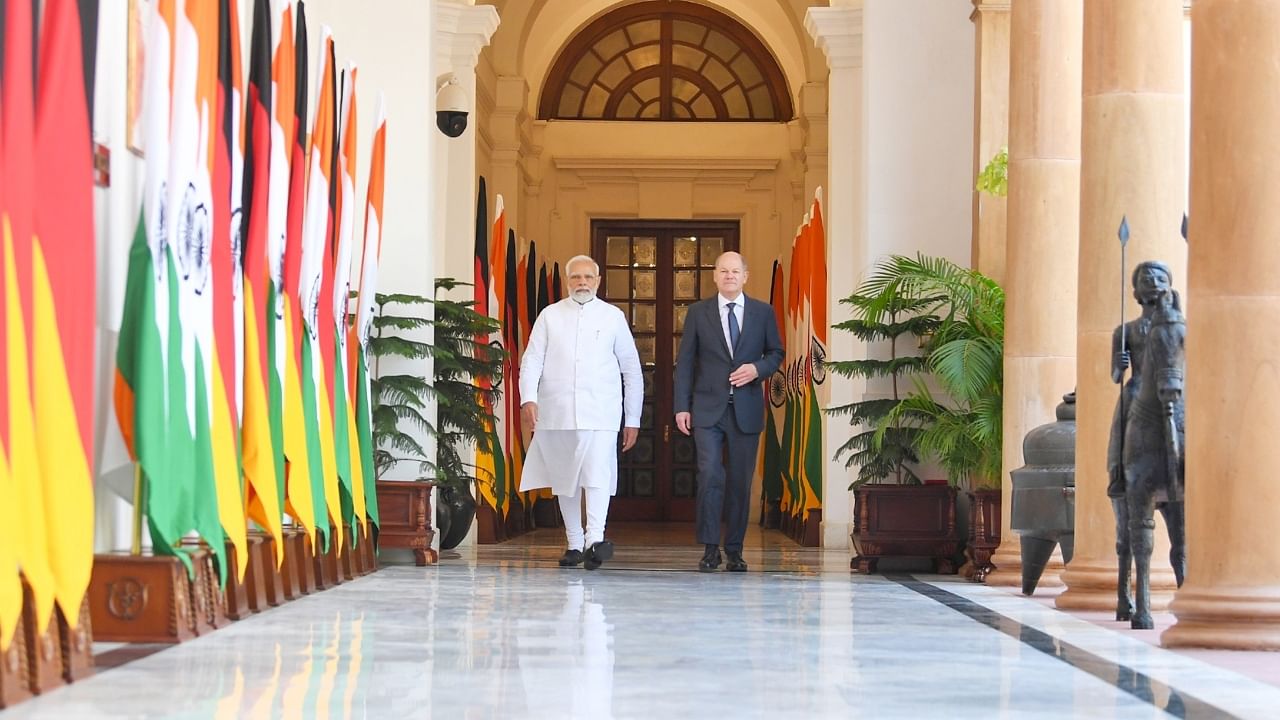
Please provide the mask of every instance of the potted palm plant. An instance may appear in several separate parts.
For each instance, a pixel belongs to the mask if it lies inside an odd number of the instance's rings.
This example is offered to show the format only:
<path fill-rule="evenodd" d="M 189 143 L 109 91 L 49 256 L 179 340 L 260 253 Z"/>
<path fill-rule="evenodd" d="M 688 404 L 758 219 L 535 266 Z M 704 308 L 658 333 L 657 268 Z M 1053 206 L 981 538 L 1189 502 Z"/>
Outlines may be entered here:
<path fill-rule="evenodd" d="M 957 549 L 955 491 L 945 485 L 923 484 L 915 468 L 919 462 L 918 438 L 928 427 L 929 419 L 906 408 L 907 391 L 927 369 L 928 358 L 923 351 L 943 320 L 935 311 L 940 299 L 928 294 L 907 294 L 885 286 L 880 280 L 884 263 L 853 294 L 841 301 L 852 309 L 852 317 L 832 328 L 853 333 L 861 342 L 883 342 L 888 357 L 832 361 L 827 366 L 837 375 L 889 382 L 887 397 L 874 397 L 826 409 L 829 414 L 848 417 L 853 433 L 836 452 L 836 458 L 847 456 L 846 467 L 857 466 L 859 471 L 849 487 L 855 494 L 855 521 L 852 539 L 857 552 L 850 565 L 855 571 L 872 572 L 883 557 L 929 557 L 940 571 L 950 572 Z"/>
<path fill-rule="evenodd" d="M 492 448 L 497 441 L 492 429 L 492 408 L 501 393 L 496 384 L 476 385 L 476 381 L 492 380 L 501 374 L 502 351 L 484 341 L 497 327 L 497 321 L 473 311 L 471 301 L 454 300 L 441 295 L 466 284 L 447 277 L 436 280 L 436 298 L 407 294 L 379 294 L 368 351 L 376 363 L 371 378 L 375 459 L 379 488 L 379 510 L 384 520 L 380 538 L 396 531 L 385 518 L 405 518 L 403 545 L 410 547 L 424 562 L 432 533 L 427 521 L 426 488 L 438 487 L 438 503 L 435 516 L 443 550 L 455 547 L 466 535 L 476 510 L 470 487 L 477 479 L 475 465 L 462 459 L 468 447 Z M 435 360 L 431 381 L 420 373 L 381 373 L 383 359 Z M 416 465 L 417 479 L 412 483 L 384 480 L 384 473 L 403 462 Z M 430 461 L 418 437 L 435 438 L 436 460 Z M 430 422 L 425 413 L 430 400 L 436 400 L 436 422 Z M 434 319 L 412 309 L 433 305 Z M 429 328 L 434 332 L 431 342 L 421 338 L 421 332 Z"/>
<path fill-rule="evenodd" d="M 880 265 L 864 289 L 868 294 L 880 296 L 880 307 L 887 306 L 895 296 L 927 300 L 927 310 L 941 319 L 925 347 L 926 365 L 940 392 L 936 394 L 920 375 L 915 377 L 908 395 L 878 422 L 872 444 L 890 441 L 903 423 L 920 428 L 914 436 L 915 450 L 934 459 L 947 471 L 949 482 L 970 492 L 970 553 L 980 579 L 989 567 L 990 554 L 999 543 L 1002 444 L 1004 293 L 997 283 L 979 272 L 941 258 L 893 256 Z"/>

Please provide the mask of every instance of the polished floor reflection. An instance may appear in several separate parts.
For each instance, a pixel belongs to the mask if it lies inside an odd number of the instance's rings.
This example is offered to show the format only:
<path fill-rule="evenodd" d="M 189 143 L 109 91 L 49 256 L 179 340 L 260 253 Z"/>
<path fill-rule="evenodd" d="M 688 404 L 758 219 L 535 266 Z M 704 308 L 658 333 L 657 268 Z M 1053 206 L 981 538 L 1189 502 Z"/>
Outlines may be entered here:
<path fill-rule="evenodd" d="M 1276 717 L 1280 688 L 1158 648 L 999 590 L 931 576 L 850 577 L 845 555 L 765 542 L 745 553 L 751 573 L 697 574 L 698 548 L 619 545 L 617 559 L 601 571 L 563 570 L 554 564 L 561 548 L 551 545 L 511 545 L 447 555 L 437 568 L 397 566 L 240 622 L 209 636 L 144 657 L 14 708 L 0 718 L 593 718 L 1032 718 Z"/>

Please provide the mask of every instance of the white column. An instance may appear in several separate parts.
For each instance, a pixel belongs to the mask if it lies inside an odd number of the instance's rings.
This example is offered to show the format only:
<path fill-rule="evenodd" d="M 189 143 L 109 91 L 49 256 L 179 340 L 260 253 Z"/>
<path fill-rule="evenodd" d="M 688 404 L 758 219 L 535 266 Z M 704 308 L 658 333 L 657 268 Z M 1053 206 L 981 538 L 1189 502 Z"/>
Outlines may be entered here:
<path fill-rule="evenodd" d="M 863 89 L 862 38 L 863 17 L 862 0 L 834 1 L 831 7 L 812 7 L 806 12 L 805 27 L 826 56 L 829 68 L 827 120 L 830 131 L 827 152 L 829 177 L 823 205 L 827 232 L 828 302 L 832 313 L 839 312 L 838 300 L 852 294 L 865 263 L 864 214 Z M 831 459 L 842 438 L 828 421 L 824 435 L 824 456 L 827 460 L 823 492 L 822 547 L 847 550 L 851 545 L 853 494 L 846 489 L 852 476 L 842 463 Z M 831 406 L 847 404 L 866 392 L 865 382 L 829 376 Z M 849 333 L 830 333 L 828 357 L 850 360 L 866 354 Z"/>
<path fill-rule="evenodd" d="M 467 98 L 469 114 L 467 129 L 458 138 L 449 138 L 437 129 L 433 116 L 427 130 L 433 140 L 434 154 L 427 165 L 435 169 L 433 195 L 435 212 L 431 215 L 433 271 L 430 277 L 450 277 L 471 281 L 474 271 L 474 242 L 477 182 L 476 171 L 476 68 L 480 53 L 498 27 L 499 17 L 494 6 L 441 0 L 434 3 L 434 68 L 429 77 L 430 91 L 434 97 L 437 77 L 452 72 Z M 476 527 L 474 523 L 463 545 L 475 545 Z M 428 448 L 429 455 L 434 456 L 435 447 Z M 433 421 L 435 408 L 432 402 L 431 417 Z"/>
<path fill-rule="evenodd" d="M 473 273 L 473 245 L 477 183 L 476 172 L 476 113 L 475 106 L 476 66 L 481 52 L 500 23 L 497 11 L 492 5 L 473 5 L 441 0 L 435 4 L 435 78 L 448 72 L 453 74 L 467 97 L 470 113 L 466 130 L 458 138 L 449 138 L 433 128 L 430 132 L 435 140 L 438 156 L 435 164 L 438 169 L 436 193 L 438 211 L 436 225 L 438 241 L 436 245 L 437 275 L 469 280 Z"/>

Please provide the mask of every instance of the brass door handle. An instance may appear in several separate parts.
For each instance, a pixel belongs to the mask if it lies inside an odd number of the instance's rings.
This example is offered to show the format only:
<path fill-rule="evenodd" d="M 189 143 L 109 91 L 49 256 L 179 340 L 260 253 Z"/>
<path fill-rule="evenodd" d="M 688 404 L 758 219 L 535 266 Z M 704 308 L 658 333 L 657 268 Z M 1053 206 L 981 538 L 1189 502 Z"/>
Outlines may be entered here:
<path fill-rule="evenodd" d="M 664 424 L 664 430 L 663 434 L 664 438 L 664 443 L 669 443 L 670 437 L 670 424 Z"/>

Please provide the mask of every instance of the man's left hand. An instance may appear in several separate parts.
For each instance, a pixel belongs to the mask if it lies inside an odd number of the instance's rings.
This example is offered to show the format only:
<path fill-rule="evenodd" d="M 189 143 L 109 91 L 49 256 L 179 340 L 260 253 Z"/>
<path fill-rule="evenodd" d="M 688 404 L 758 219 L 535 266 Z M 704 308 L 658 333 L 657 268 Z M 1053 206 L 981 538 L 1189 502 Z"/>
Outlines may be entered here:
<path fill-rule="evenodd" d="M 622 438 L 623 442 L 622 447 L 623 452 L 629 451 L 636 443 L 638 436 L 638 428 L 634 427 L 624 427 L 622 433 Z"/>
<path fill-rule="evenodd" d="M 742 365 L 730 374 L 729 379 L 732 386 L 737 387 L 741 387 L 755 380 L 758 376 L 758 372 L 753 363 L 748 363 Z"/>

